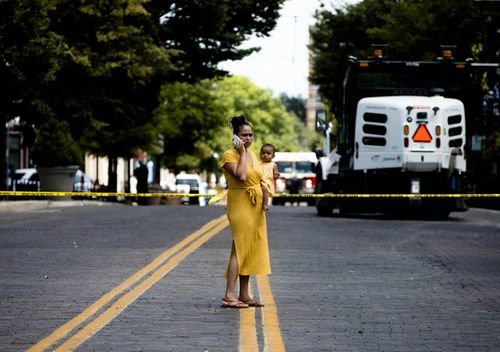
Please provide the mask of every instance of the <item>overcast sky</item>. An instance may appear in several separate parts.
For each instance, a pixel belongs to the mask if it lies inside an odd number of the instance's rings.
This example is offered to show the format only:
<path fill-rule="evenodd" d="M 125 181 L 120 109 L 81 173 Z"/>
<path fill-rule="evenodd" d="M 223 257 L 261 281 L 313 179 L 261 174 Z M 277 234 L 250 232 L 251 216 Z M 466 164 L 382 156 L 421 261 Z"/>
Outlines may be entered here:
<path fill-rule="evenodd" d="M 331 1 L 325 0 L 287 0 L 283 5 L 277 25 L 268 38 L 252 38 L 242 46 L 245 47 L 261 47 L 260 51 L 249 56 L 240 61 L 228 61 L 221 63 L 219 67 L 228 71 L 232 74 L 248 77 L 253 83 L 262 88 L 271 89 L 275 97 L 284 92 L 290 96 L 300 96 L 307 98 L 308 54 L 307 45 L 309 40 L 308 27 L 314 23 L 313 14 L 323 1 L 330 10 L 332 2 L 337 7 L 350 3 L 358 2 L 360 0 L 335 0 Z"/>

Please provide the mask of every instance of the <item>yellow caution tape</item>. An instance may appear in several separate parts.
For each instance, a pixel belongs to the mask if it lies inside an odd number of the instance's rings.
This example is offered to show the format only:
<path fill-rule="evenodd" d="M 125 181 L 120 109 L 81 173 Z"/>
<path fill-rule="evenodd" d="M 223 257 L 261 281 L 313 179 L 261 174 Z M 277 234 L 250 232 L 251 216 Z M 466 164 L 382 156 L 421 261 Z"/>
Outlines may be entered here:
<path fill-rule="evenodd" d="M 159 197 L 163 198 L 170 197 L 208 197 L 213 198 L 218 201 L 224 197 L 226 193 L 216 194 L 195 194 L 173 193 L 135 193 L 113 192 L 52 192 L 42 191 L 38 192 L 32 191 L 0 191 L 0 196 L 14 196 L 37 197 L 126 197 Z M 335 194 L 281 194 L 277 193 L 272 195 L 275 198 L 499 198 L 500 194 L 491 193 L 487 194 L 405 194 Z"/>
<path fill-rule="evenodd" d="M 211 197 L 215 195 L 211 194 L 193 194 L 171 193 L 135 193 L 113 192 L 54 192 L 42 191 L 38 192 L 32 191 L 0 191 L 0 196 L 13 196 L 56 197 Z"/>
<path fill-rule="evenodd" d="M 417 194 L 413 193 L 409 194 L 331 194 L 274 194 L 275 198 L 279 197 L 304 198 L 495 198 L 500 197 L 500 194 Z"/>
<path fill-rule="evenodd" d="M 220 193 L 213 196 L 211 198 L 208 202 L 209 205 L 212 205 L 216 203 L 226 197 L 226 192 L 222 192 L 224 193 Z"/>

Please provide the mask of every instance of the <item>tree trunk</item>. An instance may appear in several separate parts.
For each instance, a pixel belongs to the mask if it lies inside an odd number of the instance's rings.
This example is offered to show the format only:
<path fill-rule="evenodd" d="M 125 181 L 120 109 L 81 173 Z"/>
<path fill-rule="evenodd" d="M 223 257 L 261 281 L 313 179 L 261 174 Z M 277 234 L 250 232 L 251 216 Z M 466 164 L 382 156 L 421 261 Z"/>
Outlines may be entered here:
<path fill-rule="evenodd" d="M 161 172 L 161 165 L 162 155 L 156 155 L 154 165 L 153 184 L 160 184 Z"/>
<path fill-rule="evenodd" d="M 109 192 L 117 192 L 117 158 L 116 156 L 108 155 L 108 161 L 109 159 L 108 166 L 108 188 Z"/>
<path fill-rule="evenodd" d="M 6 119 L 2 117 L 0 120 L 0 172 L 1 170 L 0 179 L 0 190 L 7 190 L 7 175 L 8 171 L 6 159 L 7 155 L 7 150 L 6 152 L 7 144 L 7 138 Z"/>

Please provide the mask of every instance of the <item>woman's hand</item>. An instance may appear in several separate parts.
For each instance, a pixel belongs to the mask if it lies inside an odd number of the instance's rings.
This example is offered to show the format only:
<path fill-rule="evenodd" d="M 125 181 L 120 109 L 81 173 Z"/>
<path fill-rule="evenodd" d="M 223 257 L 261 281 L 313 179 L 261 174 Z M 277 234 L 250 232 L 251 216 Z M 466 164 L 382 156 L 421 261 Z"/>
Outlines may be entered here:
<path fill-rule="evenodd" d="M 240 155 L 242 155 L 244 154 L 246 149 L 245 146 L 245 144 L 240 138 L 235 145 L 235 149 L 237 150 Z"/>

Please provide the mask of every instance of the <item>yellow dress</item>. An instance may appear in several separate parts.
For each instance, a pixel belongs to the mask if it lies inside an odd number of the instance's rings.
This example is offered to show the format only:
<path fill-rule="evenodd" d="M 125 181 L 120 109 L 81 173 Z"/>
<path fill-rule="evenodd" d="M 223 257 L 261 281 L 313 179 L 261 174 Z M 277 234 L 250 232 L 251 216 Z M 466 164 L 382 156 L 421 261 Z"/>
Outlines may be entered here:
<path fill-rule="evenodd" d="M 238 275 L 266 275 L 271 273 L 270 262 L 268 247 L 266 215 L 262 208 L 262 203 L 263 199 L 261 187 L 262 173 L 262 168 L 261 164 L 254 153 L 249 150 L 249 155 L 252 159 L 253 165 L 247 164 L 247 175 L 245 183 L 239 180 L 227 172 L 223 166 L 227 163 L 238 163 L 240 158 L 238 151 L 233 148 L 225 152 L 222 158 L 221 165 L 228 185 L 227 200 L 227 215 L 230 224 L 238 262 Z M 227 278 L 227 268 L 224 276 Z"/>

